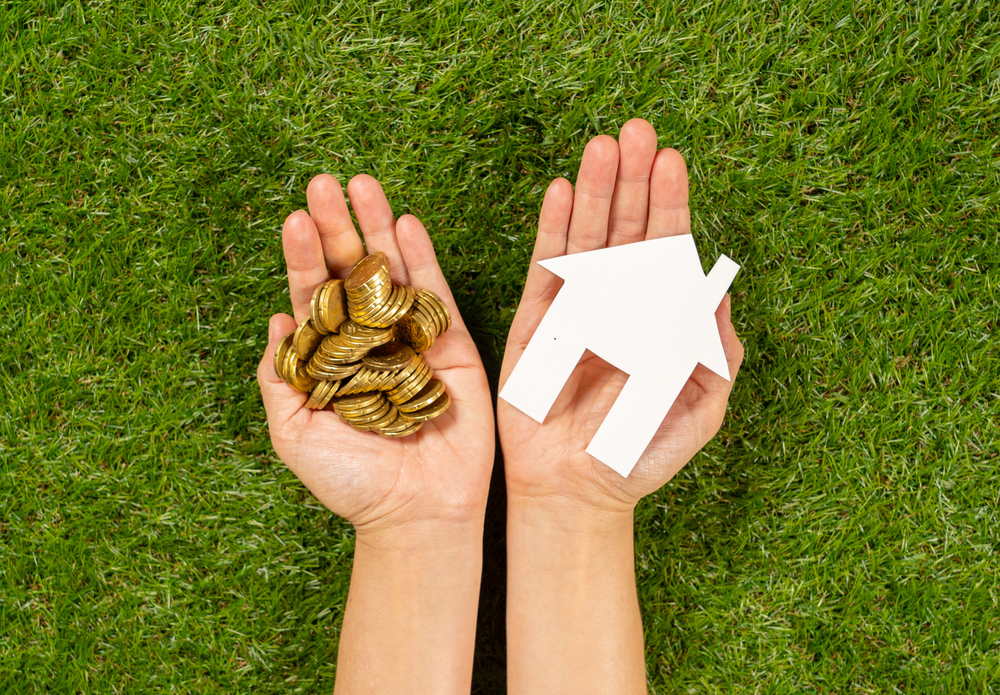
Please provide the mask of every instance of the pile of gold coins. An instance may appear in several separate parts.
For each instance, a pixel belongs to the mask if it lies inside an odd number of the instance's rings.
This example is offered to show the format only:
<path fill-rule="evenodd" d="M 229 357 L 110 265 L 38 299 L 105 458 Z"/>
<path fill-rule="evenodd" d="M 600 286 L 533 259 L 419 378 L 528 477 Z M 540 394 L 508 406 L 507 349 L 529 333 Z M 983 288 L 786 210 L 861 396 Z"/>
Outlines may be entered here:
<path fill-rule="evenodd" d="M 354 266 L 346 280 L 332 279 L 318 286 L 311 297 L 310 316 L 280 342 L 275 353 L 275 370 L 283 380 L 298 391 L 311 394 L 305 404 L 307 408 L 332 410 L 352 427 L 394 438 L 416 433 L 424 423 L 445 412 L 451 399 L 420 354 L 431 348 L 436 337 L 451 327 L 451 314 L 442 300 L 431 291 L 392 284 L 387 256 L 380 252 L 366 256 Z"/>

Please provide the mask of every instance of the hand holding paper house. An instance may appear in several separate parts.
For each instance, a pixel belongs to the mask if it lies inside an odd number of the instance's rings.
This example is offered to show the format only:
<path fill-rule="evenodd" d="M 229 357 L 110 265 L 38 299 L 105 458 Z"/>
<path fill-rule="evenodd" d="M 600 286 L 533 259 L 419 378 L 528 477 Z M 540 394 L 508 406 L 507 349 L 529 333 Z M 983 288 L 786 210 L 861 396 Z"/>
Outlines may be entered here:
<path fill-rule="evenodd" d="M 731 376 L 714 314 L 740 267 L 723 254 L 708 275 L 704 274 L 691 234 L 610 247 L 541 261 L 541 265 L 566 281 L 543 318 L 499 396 L 541 424 L 586 349 L 630 375 L 620 395 L 587 448 L 587 452 L 626 477 L 631 471 L 699 362 L 726 379 Z M 643 335 L 640 341 L 622 340 L 622 332 L 608 329 L 615 326 Z M 600 326 L 584 318 L 595 316 L 608 317 Z"/>

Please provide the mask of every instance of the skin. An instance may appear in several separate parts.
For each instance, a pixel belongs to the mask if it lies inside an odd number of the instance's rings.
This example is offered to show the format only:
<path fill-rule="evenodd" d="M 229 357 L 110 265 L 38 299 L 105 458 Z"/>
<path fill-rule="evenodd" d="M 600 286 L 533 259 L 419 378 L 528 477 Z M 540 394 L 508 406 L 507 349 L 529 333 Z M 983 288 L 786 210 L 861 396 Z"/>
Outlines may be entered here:
<path fill-rule="evenodd" d="M 718 430 L 722 423 L 732 384 L 699 364 L 631 474 L 625 479 L 584 451 L 626 381 L 626 375 L 587 352 L 541 425 L 500 399 L 497 406 L 498 429 L 504 455 L 508 505 L 508 601 L 507 605 L 508 685 L 510 693 L 645 693 L 646 689 L 642 626 L 636 597 L 632 537 L 633 511 L 638 500 L 667 483 Z M 556 256 L 690 232 L 687 170 L 682 156 L 673 149 L 656 150 L 657 135 L 648 122 L 637 119 L 625 123 L 617 140 L 602 134 L 586 145 L 575 188 L 565 179 L 555 179 L 547 190 L 540 214 L 538 233 L 524 292 L 510 331 L 500 379 L 501 389 L 563 281 L 535 263 Z M 733 380 L 745 354 L 730 319 L 730 299 L 728 294 L 715 314 Z"/>
<path fill-rule="evenodd" d="M 257 374 L 267 414 L 270 434 L 276 453 L 324 505 L 353 524 L 357 535 L 354 563 L 339 650 L 335 693 L 454 693 L 469 692 L 481 565 L 483 519 L 494 453 L 494 427 L 490 392 L 482 363 L 440 269 L 429 236 L 420 221 L 410 214 L 396 220 L 380 184 L 370 176 L 358 175 L 347 185 L 348 197 L 369 252 L 383 251 L 389 258 L 393 282 L 432 290 L 445 301 L 454 319 L 451 328 L 423 355 L 452 398 L 450 409 L 408 438 L 390 439 L 352 429 L 332 412 L 305 409 L 306 396 L 281 382 L 272 365 L 277 342 L 307 317 L 314 288 L 331 277 L 344 278 L 365 252 L 338 181 L 327 174 L 313 178 L 307 189 L 308 211 L 294 211 L 284 223 L 282 239 L 294 317 L 280 313 L 270 319 L 268 344 Z"/>
<path fill-rule="evenodd" d="M 444 693 L 469 691 L 481 562 L 482 526 L 493 452 L 493 425 L 487 381 L 478 355 L 437 264 L 427 232 L 414 216 L 395 221 L 379 182 L 364 175 L 352 179 L 347 192 L 369 251 L 384 251 L 390 260 L 394 282 L 432 289 L 447 302 L 454 326 L 424 355 L 453 398 L 452 409 L 407 440 L 388 440 L 352 430 L 331 413 L 305 410 L 306 397 L 282 383 L 272 368 L 276 343 L 306 317 L 312 290 L 330 276 L 342 277 L 365 254 L 338 182 L 322 175 L 308 185 L 309 211 L 289 215 L 282 234 L 295 319 L 282 313 L 271 318 L 268 347 L 258 369 L 272 440 L 279 456 L 327 507 L 351 521 L 357 530 L 356 553 L 339 652 L 336 693 L 373 692 Z M 632 526 L 636 501 L 665 484 L 721 426 L 732 383 L 698 366 L 633 472 L 624 479 L 584 451 L 624 383 L 626 376 L 591 354 L 580 363 L 542 425 L 500 400 L 497 415 L 508 489 L 508 686 L 511 693 L 638 693 L 646 691 L 641 619 L 635 590 Z M 509 336 L 501 378 L 502 387 L 562 282 L 533 261 L 624 243 L 690 232 L 686 167 L 676 150 L 656 150 L 656 134 L 647 122 L 635 119 L 624 126 L 618 140 L 600 135 L 586 147 L 575 188 L 563 178 L 552 182 L 543 201 L 535 250 L 522 299 Z M 715 313 L 734 380 L 744 354 L 731 323 L 729 296 Z"/>

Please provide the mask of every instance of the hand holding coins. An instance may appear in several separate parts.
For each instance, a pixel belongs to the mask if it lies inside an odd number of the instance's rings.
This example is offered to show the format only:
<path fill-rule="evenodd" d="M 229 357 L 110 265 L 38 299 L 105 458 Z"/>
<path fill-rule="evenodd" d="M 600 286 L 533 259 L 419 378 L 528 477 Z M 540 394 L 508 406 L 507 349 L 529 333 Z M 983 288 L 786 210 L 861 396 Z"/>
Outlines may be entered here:
<path fill-rule="evenodd" d="M 442 300 L 432 291 L 391 284 L 389 264 L 384 253 L 369 254 L 355 265 L 346 280 L 332 279 L 318 286 L 311 297 L 310 314 L 294 332 L 283 337 L 275 352 L 275 370 L 279 377 L 294 389 L 310 394 L 306 408 L 334 410 L 351 427 L 395 438 L 415 433 L 425 422 L 443 413 L 450 404 L 450 396 L 421 356 L 451 324 L 451 314 Z"/>

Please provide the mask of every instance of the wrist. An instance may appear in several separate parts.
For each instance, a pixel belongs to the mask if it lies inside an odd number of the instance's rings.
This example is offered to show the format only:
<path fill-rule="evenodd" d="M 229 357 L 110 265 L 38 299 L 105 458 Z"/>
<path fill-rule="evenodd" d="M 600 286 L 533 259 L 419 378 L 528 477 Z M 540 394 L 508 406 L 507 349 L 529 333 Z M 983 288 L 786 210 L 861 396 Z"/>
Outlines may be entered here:
<path fill-rule="evenodd" d="M 508 562 L 507 623 L 509 691 L 523 693 L 576 692 L 644 692 L 644 648 L 634 572 L 633 510 L 604 510 L 563 498 L 508 498 L 507 558 Z"/>
<path fill-rule="evenodd" d="M 557 496 L 536 497 L 530 496 L 508 496 L 508 536 L 522 537 L 533 550 L 543 552 L 553 552 L 556 559 L 566 552 L 573 554 L 584 552 L 597 558 L 607 552 L 615 554 L 624 543 L 631 549 L 634 520 L 632 508 L 600 507 L 574 499 Z"/>
<path fill-rule="evenodd" d="M 482 562 L 482 522 L 420 521 L 379 529 L 359 528 L 339 650 L 336 693 L 400 692 L 425 693 L 469 693 Z"/>
<path fill-rule="evenodd" d="M 593 494 L 577 494 L 557 493 L 535 494 L 524 491 L 508 483 L 507 488 L 508 508 L 521 517 L 522 521 L 537 524 L 555 525 L 563 530 L 574 532 L 597 533 L 615 528 L 632 528 L 635 503 Z M 508 518 L 512 517 L 509 511 Z"/>
<path fill-rule="evenodd" d="M 485 509 L 478 513 L 451 519 L 432 519 L 414 520 L 379 526 L 355 526 L 356 538 L 356 552 L 364 552 L 374 555 L 390 554 L 403 556 L 414 555 L 448 555 L 457 551 L 481 553 Z"/>
<path fill-rule="evenodd" d="M 508 500 L 521 500 L 542 507 L 548 506 L 585 517 L 606 515 L 611 517 L 630 515 L 642 494 L 635 494 L 633 482 L 584 453 L 563 455 L 557 454 L 529 456 L 513 447 L 505 447 L 505 483 Z"/>

